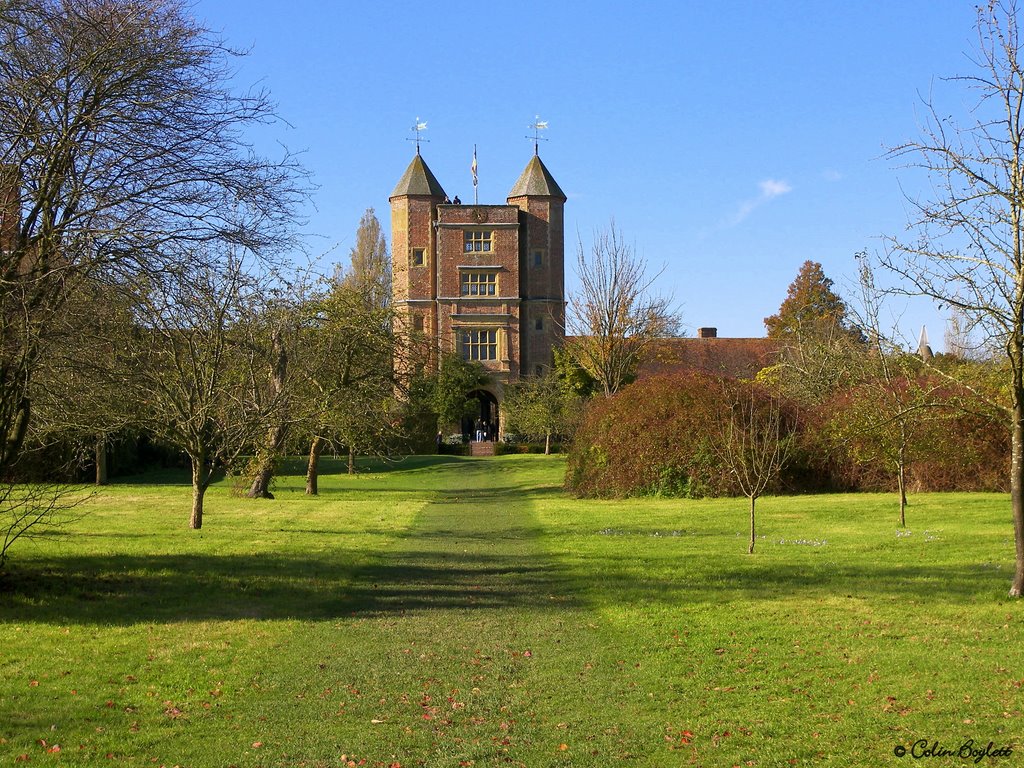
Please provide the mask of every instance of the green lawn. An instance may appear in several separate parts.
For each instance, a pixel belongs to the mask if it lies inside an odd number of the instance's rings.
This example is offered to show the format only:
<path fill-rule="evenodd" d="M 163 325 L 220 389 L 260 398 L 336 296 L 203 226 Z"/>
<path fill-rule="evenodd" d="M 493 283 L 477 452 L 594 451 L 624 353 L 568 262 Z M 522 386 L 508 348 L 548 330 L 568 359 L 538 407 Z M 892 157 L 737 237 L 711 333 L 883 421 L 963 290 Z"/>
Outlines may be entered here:
<path fill-rule="evenodd" d="M 1014 750 L 1012 756 L 985 758 L 982 765 L 1018 765 L 1024 752 L 1024 635 L 1021 603 L 1007 600 L 1013 550 L 1008 499 L 998 495 L 939 494 L 911 497 L 906 536 L 897 531 L 895 496 L 845 495 L 767 498 L 760 501 L 757 553 L 746 555 L 746 500 L 573 500 L 560 491 L 563 462 L 557 457 L 511 456 L 487 459 L 423 458 L 322 478 L 320 498 L 306 498 L 299 473 L 278 480 L 275 501 L 234 499 L 224 484 L 210 490 L 203 531 L 186 530 L 190 490 L 182 478 L 164 477 L 161 485 L 121 483 L 89 499 L 89 513 L 66 538 L 20 544 L 0 582 L 0 763 L 82 766 L 563 766 L 902 765 L 920 762 L 893 753 L 922 739 L 957 752 L 965 742 Z M 927 766 L 972 764 L 953 755 L 924 760 Z"/>

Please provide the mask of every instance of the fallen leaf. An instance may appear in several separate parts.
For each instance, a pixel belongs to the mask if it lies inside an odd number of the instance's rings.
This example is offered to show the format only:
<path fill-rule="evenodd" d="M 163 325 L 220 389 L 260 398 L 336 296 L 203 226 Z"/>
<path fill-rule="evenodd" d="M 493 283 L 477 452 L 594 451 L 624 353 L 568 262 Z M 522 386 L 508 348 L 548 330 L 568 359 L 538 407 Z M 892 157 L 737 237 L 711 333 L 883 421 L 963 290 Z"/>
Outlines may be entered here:
<path fill-rule="evenodd" d="M 252 743 L 252 748 L 260 748 L 263 746 L 263 742 L 257 741 Z"/>
<path fill-rule="evenodd" d="M 559 751 L 567 751 L 569 748 L 567 744 L 563 743 L 558 746 Z"/>

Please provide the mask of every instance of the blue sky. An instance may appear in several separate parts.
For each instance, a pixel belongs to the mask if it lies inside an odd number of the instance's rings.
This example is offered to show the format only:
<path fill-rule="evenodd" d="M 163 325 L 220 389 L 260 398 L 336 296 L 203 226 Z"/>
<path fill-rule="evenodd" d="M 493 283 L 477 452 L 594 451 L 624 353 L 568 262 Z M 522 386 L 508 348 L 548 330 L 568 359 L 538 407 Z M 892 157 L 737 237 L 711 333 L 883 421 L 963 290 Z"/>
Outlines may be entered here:
<path fill-rule="evenodd" d="M 852 290 L 856 251 L 882 249 L 879 235 L 903 232 L 907 219 L 905 196 L 923 182 L 885 157 L 886 148 L 920 135 L 921 95 L 931 90 L 954 110 L 966 97 L 940 78 L 970 71 L 975 4 L 958 0 L 659 2 L 358 2 L 294 0 L 288 4 L 198 0 L 194 13 L 234 45 L 252 49 L 238 64 L 237 82 L 269 88 L 288 124 L 262 131 L 257 141 L 272 154 L 278 142 L 301 152 L 319 187 L 306 229 L 310 252 L 346 260 L 359 218 L 371 206 L 389 227 L 388 195 L 414 154 L 411 129 L 417 117 L 428 123 L 422 154 L 448 193 L 472 201 L 471 160 L 474 143 L 478 148 L 480 203 L 502 203 L 533 151 L 527 128 L 537 114 L 550 125 L 540 155 L 566 194 L 567 252 L 613 220 L 655 271 L 665 267 L 660 282 L 681 306 L 686 329 L 715 325 L 722 336 L 763 336 L 763 318 L 776 311 L 799 267 L 807 258 L 820 262 L 842 291 Z M 910 337 L 926 322 L 934 348 L 942 348 L 943 317 L 924 303 L 888 310 Z M 567 286 L 574 288 L 572 259 L 567 260 Z"/>

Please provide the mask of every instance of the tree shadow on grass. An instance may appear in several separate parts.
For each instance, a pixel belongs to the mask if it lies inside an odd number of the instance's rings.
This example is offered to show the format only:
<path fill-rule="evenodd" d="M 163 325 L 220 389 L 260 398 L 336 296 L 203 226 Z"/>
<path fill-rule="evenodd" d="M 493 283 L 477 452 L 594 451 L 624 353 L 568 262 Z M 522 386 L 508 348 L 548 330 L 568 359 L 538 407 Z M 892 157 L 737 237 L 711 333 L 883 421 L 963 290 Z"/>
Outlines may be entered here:
<path fill-rule="evenodd" d="M 346 617 L 443 610 L 516 609 L 527 607 L 563 608 L 574 602 L 566 588 L 569 576 L 556 566 L 498 554 L 457 556 L 433 552 L 407 552 L 376 560 L 367 552 L 344 564 L 302 557 L 262 556 L 128 555 L 65 557 L 22 562 L 0 574 L 0 621 L 112 625 L 160 622 L 258 619 L 326 620 Z"/>
<path fill-rule="evenodd" d="M 320 620 L 465 610 L 568 610 L 589 605 L 685 607 L 699 604 L 724 605 L 755 600 L 840 598 L 989 603 L 1005 595 L 1009 574 L 975 565 L 918 565 L 816 568 L 776 564 L 664 576 L 645 575 L 635 562 L 616 563 L 603 559 L 593 572 L 565 567 L 551 561 L 506 554 L 458 554 L 419 550 L 402 552 L 375 561 L 368 552 L 347 565 L 303 557 L 129 555 L 70 557 L 21 563 L 0 575 L 0 621 L 111 625 L 210 620 L 279 619 Z"/>
<path fill-rule="evenodd" d="M 836 598 L 902 600 L 917 603 L 969 603 L 980 600 L 987 604 L 1006 596 L 1012 573 L 977 564 L 888 563 L 846 564 L 825 563 L 786 563 L 739 554 L 729 557 L 718 553 L 697 564 L 682 562 L 675 573 L 667 573 L 664 560 L 653 562 L 649 568 L 635 558 L 602 556 L 593 559 L 593 578 L 587 580 L 587 593 L 592 602 L 606 604 L 675 604 L 681 607 L 694 603 L 719 604 L 794 598 L 814 601 Z M 585 558 L 577 570 L 589 570 Z"/>

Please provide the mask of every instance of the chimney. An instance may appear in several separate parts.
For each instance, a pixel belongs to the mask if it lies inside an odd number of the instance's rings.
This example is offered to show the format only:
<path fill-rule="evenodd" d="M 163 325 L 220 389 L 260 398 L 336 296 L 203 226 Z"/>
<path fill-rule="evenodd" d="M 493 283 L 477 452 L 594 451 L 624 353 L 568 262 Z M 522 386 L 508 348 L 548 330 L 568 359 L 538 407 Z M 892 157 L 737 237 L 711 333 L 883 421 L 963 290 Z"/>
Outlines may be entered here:
<path fill-rule="evenodd" d="M 717 327 L 702 327 L 697 329 L 697 337 L 706 339 L 709 338 L 717 338 Z"/>

